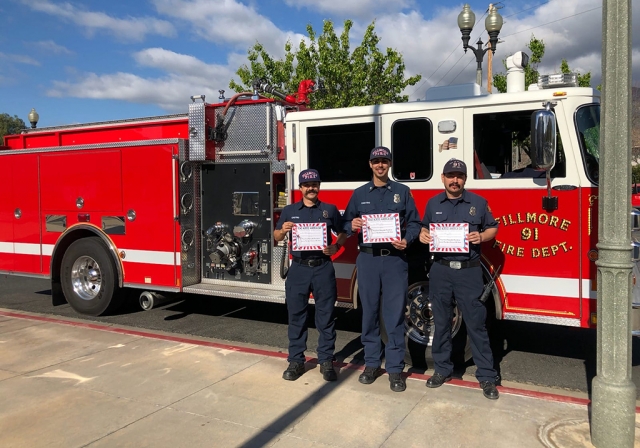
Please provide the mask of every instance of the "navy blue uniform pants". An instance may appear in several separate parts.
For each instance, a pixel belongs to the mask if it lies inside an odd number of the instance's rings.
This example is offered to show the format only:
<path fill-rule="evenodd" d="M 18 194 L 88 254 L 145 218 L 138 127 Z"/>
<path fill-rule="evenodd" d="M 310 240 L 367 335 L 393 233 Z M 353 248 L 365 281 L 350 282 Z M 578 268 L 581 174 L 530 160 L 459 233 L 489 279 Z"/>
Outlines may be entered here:
<path fill-rule="evenodd" d="M 482 267 L 465 268 L 457 270 L 435 262 L 430 269 L 430 292 L 435 328 L 432 351 L 436 372 L 446 376 L 450 375 L 454 369 L 451 359 L 452 343 L 451 330 L 453 314 L 453 300 L 454 296 L 461 313 L 471 342 L 471 347 L 474 361 L 477 367 L 476 376 L 479 381 L 495 381 L 497 373 L 494 368 L 491 347 L 485 324 L 486 320 L 486 309 L 483 303 L 479 301 L 483 288 Z"/>
<path fill-rule="evenodd" d="M 334 356 L 336 335 L 333 315 L 337 293 L 334 267 L 332 262 L 328 261 L 319 266 L 310 267 L 293 261 L 289 269 L 285 285 L 288 316 L 288 331 L 289 347 L 288 362 L 305 362 L 304 352 L 307 348 L 306 344 L 308 335 L 307 319 L 309 296 L 312 291 L 315 303 L 315 324 L 319 333 L 318 348 L 318 362 L 332 361 Z"/>
<path fill-rule="evenodd" d="M 404 331 L 404 318 L 408 285 L 408 266 L 405 258 L 400 256 L 379 256 L 362 252 L 358 255 L 356 263 L 358 280 L 358 287 L 362 308 L 362 333 L 361 340 L 364 347 L 365 361 L 366 366 L 377 367 L 381 366 L 382 343 L 380 337 L 380 311 L 382 316 L 388 337 L 388 341 L 385 348 L 385 369 L 390 373 L 397 373 L 402 372 L 404 365 L 405 348 Z"/>

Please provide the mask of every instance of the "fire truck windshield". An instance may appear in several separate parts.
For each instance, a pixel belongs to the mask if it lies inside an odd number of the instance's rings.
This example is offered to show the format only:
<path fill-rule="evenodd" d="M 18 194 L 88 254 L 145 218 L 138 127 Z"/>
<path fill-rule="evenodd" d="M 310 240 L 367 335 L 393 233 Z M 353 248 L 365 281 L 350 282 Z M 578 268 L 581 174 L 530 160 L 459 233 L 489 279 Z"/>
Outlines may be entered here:
<path fill-rule="evenodd" d="M 576 112 L 575 119 L 582 157 L 587 176 L 594 184 L 598 185 L 599 167 L 599 151 L 600 129 L 600 104 L 591 104 L 579 108 Z"/>

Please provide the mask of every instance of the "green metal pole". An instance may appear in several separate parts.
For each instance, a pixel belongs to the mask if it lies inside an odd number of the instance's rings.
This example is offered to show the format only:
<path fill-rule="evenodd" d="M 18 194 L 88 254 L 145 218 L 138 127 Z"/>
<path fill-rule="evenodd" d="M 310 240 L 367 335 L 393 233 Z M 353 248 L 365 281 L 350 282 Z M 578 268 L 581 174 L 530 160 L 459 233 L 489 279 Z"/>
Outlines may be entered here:
<path fill-rule="evenodd" d="M 622 448 L 634 446 L 636 389 L 631 379 L 631 309 L 632 271 L 630 236 L 630 207 L 629 192 L 631 181 L 631 0 L 603 0 L 603 26 L 602 71 L 603 79 L 600 145 L 599 232 L 597 271 L 598 291 L 597 314 L 598 318 L 597 339 L 597 375 L 593 380 L 591 429 L 592 443 L 599 448 Z"/>

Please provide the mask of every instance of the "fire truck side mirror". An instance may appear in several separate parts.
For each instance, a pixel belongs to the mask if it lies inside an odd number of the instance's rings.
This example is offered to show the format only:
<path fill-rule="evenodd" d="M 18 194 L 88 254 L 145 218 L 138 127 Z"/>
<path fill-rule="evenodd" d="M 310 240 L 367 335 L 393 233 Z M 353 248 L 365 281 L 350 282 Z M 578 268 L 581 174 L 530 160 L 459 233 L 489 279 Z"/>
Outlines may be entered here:
<path fill-rule="evenodd" d="M 543 169 L 549 171 L 553 168 L 556 158 L 556 120 L 555 115 L 551 109 L 551 104 L 546 102 L 545 109 L 536 111 L 532 114 L 531 127 L 531 157 L 534 168 Z"/>

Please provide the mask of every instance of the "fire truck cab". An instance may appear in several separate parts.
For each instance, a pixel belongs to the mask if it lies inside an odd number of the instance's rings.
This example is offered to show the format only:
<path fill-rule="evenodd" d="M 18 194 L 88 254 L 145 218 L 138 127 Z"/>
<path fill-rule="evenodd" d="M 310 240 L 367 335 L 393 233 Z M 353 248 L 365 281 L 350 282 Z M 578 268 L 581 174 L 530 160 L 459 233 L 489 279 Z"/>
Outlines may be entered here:
<path fill-rule="evenodd" d="M 50 278 L 54 295 L 61 295 L 80 313 L 96 315 L 114 310 L 123 300 L 122 288 L 141 290 L 141 303 L 148 308 L 158 294 L 178 292 L 285 303 L 284 277 L 289 261 L 286 242 L 274 243 L 273 230 L 283 206 L 300 199 L 296 175 L 305 168 L 318 169 L 323 179 L 321 199 L 344 210 L 353 190 L 370 179 L 369 150 L 379 144 L 392 150 L 391 178 L 409 186 L 421 214 L 429 198 L 442 191 L 441 168 L 452 157 L 464 160 L 470 168 L 466 188 L 485 196 L 500 226 L 496 240 L 484 244 L 482 262 L 487 283 L 494 280 L 488 305 L 494 318 L 583 327 L 596 325 L 596 283 L 600 98 L 598 90 L 576 87 L 565 77 L 547 79 L 525 92 L 522 80 L 510 84 L 507 94 L 487 94 L 474 84 L 430 90 L 424 101 L 324 110 L 306 110 L 306 96 L 314 83 L 306 83 L 296 95 L 286 96 L 261 84 L 275 99 L 259 95 L 258 89 L 208 104 L 203 97 L 192 97 L 187 114 L 26 130 L 18 135 L 6 136 L 0 152 L 0 173 L 9 187 L 0 198 L 0 273 Z M 410 284 L 405 323 L 411 363 L 428 354 L 433 323 L 430 315 L 428 270 L 431 256 L 426 246 L 416 243 L 409 249 Z M 357 240 L 352 237 L 334 258 L 340 307 L 357 307 Z M 453 331 L 458 334 L 464 318 L 456 310 Z"/>

